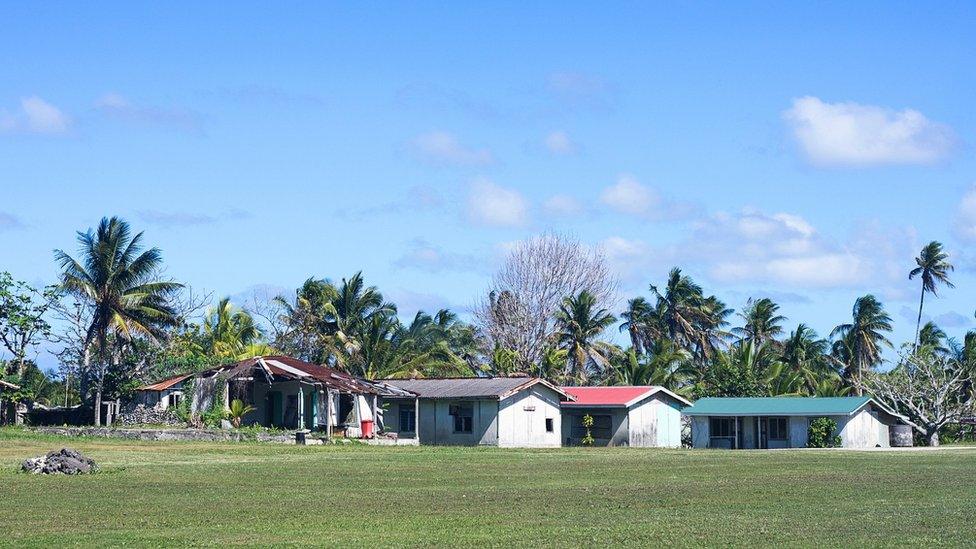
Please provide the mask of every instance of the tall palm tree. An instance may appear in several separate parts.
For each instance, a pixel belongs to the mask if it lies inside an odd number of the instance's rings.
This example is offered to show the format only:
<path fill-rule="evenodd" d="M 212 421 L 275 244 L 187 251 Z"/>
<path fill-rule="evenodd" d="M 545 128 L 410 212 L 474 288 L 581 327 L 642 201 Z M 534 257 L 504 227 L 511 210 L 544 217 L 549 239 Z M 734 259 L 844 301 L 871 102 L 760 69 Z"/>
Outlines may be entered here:
<path fill-rule="evenodd" d="M 858 298 L 855 302 L 852 313 L 852 322 L 839 325 L 831 332 L 831 337 L 843 339 L 850 354 L 849 358 L 852 369 L 849 373 L 859 396 L 863 393 L 860 383 L 866 370 L 881 361 L 881 350 L 883 346 L 893 346 L 884 334 L 892 331 L 892 320 L 884 310 L 883 305 L 871 294 Z"/>
<path fill-rule="evenodd" d="M 819 382 L 825 376 L 834 374 L 827 356 L 829 344 L 826 340 L 819 338 L 816 332 L 806 325 L 801 323 L 782 344 L 781 361 L 792 371 L 802 376 L 806 380 L 807 390 L 814 395 Z"/>
<path fill-rule="evenodd" d="M 168 299 L 180 288 L 181 284 L 158 280 L 158 273 L 163 261 L 159 248 L 142 249 L 143 232 L 132 236 L 130 226 L 122 218 L 102 218 L 96 230 L 78 233 L 79 261 L 59 249 L 55 251 L 55 257 L 63 271 L 61 281 L 63 287 L 91 305 L 93 312 L 84 340 L 83 366 L 86 372 L 90 371 L 93 350 L 97 352 L 100 366 L 96 372 L 95 423 L 100 424 L 102 395 L 106 370 L 105 360 L 116 360 L 117 353 L 108 346 L 110 335 L 118 345 L 129 342 L 135 337 L 144 337 L 154 341 L 165 337 L 165 329 L 177 325 L 176 314 Z"/>
<path fill-rule="evenodd" d="M 935 353 L 944 355 L 950 352 L 948 337 L 945 331 L 933 322 L 929 321 L 922 327 L 917 336 L 916 347 L 928 347 Z"/>
<path fill-rule="evenodd" d="M 217 306 L 208 311 L 203 324 L 203 332 L 208 354 L 216 357 L 242 359 L 251 357 L 243 356 L 250 346 L 263 336 L 262 331 L 248 312 L 236 307 L 230 302 L 230 298 L 226 297 L 221 299 Z"/>
<path fill-rule="evenodd" d="M 918 346 L 919 334 L 925 294 L 930 293 L 937 297 L 937 288 L 940 283 L 950 288 L 954 287 L 947 274 L 955 269 L 948 261 L 948 255 L 943 249 L 942 244 L 936 241 L 932 241 L 924 247 L 915 259 L 917 266 L 909 272 L 909 280 L 919 276 L 922 283 L 914 347 Z"/>
<path fill-rule="evenodd" d="M 569 376 L 585 382 L 592 365 L 596 371 L 604 371 L 609 364 L 609 359 L 613 351 L 613 345 L 598 339 L 605 329 L 616 323 L 616 318 L 605 309 L 597 309 L 597 301 L 594 295 L 584 290 L 575 296 L 565 297 L 556 315 L 556 337 L 559 347 L 566 350 L 569 356 Z"/>
<path fill-rule="evenodd" d="M 651 285 L 650 289 L 657 299 L 657 308 L 663 322 L 669 338 L 680 346 L 687 349 L 691 347 L 696 337 L 695 325 L 702 315 L 702 289 L 689 277 L 681 274 L 681 270 L 676 267 L 670 271 L 667 282 L 662 292 L 656 285 Z"/>
<path fill-rule="evenodd" d="M 622 332 L 627 331 L 630 337 L 632 347 L 637 354 L 643 354 L 646 348 L 662 335 L 660 319 L 657 315 L 657 311 L 644 297 L 638 297 L 628 301 L 628 308 L 620 315 L 623 321 L 618 329 Z"/>
<path fill-rule="evenodd" d="M 788 318 L 778 314 L 780 306 L 767 297 L 756 300 L 750 298 L 747 302 L 745 309 L 738 315 L 744 320 L 744 326 L 732 330 L 741 336 L 743 340 L 753 341 L 758 345 L 767 343 L 783 333 L 783 329 L 781 325 Z"/>

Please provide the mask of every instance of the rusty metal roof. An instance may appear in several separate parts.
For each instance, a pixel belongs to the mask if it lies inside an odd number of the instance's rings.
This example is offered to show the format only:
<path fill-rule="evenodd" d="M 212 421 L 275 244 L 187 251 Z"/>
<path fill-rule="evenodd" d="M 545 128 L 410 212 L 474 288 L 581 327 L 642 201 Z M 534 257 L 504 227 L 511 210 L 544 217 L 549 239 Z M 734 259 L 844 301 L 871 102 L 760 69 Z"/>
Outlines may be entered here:
<path fill-rule="evenodd" d="M 175 376 L 147 385 L 137 388 L 136 391 L 161 391 L 166 390 L 192 376 L 194 374 L 184 374 Z"/>
<path fill-rule="evenodd" d="M 568 401 L 574 400 L 573 396 L 540 378 L 514 377 L 496 377 L 474 378 L 440 378 L 418 379 L 385 379 L 383 383 L 417 394 L 421 399 L 455 398 L 489 398 L 501 400 L 516 393 L 538 384 L 546 386 L 558 393 L 560 397 Z"/>

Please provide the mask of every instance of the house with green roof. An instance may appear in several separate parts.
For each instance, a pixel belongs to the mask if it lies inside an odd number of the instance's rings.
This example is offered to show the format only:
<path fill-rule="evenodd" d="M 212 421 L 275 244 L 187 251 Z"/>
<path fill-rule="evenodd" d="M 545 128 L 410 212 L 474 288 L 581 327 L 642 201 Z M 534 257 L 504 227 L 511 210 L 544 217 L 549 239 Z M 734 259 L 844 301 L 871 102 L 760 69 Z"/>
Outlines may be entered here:
<path fill-rule="evenodd" d="M 840 436 L 842 448 L 889 447 L 892 426 L 905 425 L 905 418 L 889 410 L 869 396 L 855 397 L 819 397 L 703 398 L 683 410 L 683 414 L 691 418 L 692 446 L 698 448 L 754 449 L 806 447 L 809 425 L 812 420 L 822 417 L 832 418 L 837 424 L 836 434 Z"/>

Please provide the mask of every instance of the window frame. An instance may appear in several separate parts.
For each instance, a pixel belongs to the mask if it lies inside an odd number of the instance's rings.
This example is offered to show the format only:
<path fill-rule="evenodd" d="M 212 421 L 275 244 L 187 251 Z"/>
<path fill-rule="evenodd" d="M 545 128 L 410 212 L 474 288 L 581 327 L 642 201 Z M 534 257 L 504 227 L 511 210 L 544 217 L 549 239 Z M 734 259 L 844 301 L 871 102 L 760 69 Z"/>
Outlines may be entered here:
<path fill-rule="evenodd" d="M 449 410 L 449 415 L 453 416 L 452 434 L 473 434 L 474 402 L 458 402 L 450 405 Z"/>
<path fill-rule="evenodd" d="M 777 417 L 767 417 L 767 440 L 784 441 L 789 440 L 789 418 L 784 416 Z M 774 436 L 774 428 L 776 432 L 778 436 Z M 782 433 L 778 432 L 782 429 Z"/>
<path fill-rule="evenodd" d="M 398 412 L 398 422 L 399 432 L 412 433 L 416 433 L 416 412 L 414 408 L 400 405 Z M 409 418 L 408 425 L 412 422 L 412 428 L 405 428 L 404 421 L 405 413 L 407 418 Z"/>

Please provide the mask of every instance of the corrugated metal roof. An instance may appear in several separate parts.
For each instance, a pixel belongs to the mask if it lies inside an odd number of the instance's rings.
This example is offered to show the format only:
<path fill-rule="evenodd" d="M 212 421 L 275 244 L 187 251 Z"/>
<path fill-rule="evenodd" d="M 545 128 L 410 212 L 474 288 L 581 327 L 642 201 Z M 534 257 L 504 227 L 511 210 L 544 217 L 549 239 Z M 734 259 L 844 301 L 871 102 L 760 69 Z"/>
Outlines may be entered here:
<path fill-rule="evenodd" d="M 468 378 L 408 379 L 387 379 L 382 382 L 416 394 L 425 399 L 450 398 L 496 398 L 500 399 L 536 384 L 544 384 L 560 394 L 570 398 L 565 392 L 539 378 L 511 377 L 477 378 Z"/>
<path fill-rule="evenodd" d="M 765 416 L 816 416 L 851 415 L 873 399 L 867 395 L 861 397 L 778 397 L 734 398 L 711 397 L 701 399 L 681 412 L 687 415 L 750 416 L 760 415 Z"/>
<path fill-rule="evenodd" d="M 680 403 L 687 405 L 692 403 L 661 386 L 603 386 L 569 387 L 565 386 L 561 388 L 567 393 L 575 397 L 575 401 L 562 403 L 563 406 L 576 407 L 596 406 L 611 407 L 629 407 L 657 393 L 664 393 Z"/>
<path fill-rule="evenodd" d="M 175 376 L 147 385 L 138 388 L 137 391 L 162 391 L 178 384 L 192 375 L 193 374 L 184 374 Z"/>

